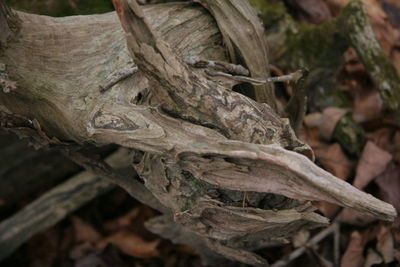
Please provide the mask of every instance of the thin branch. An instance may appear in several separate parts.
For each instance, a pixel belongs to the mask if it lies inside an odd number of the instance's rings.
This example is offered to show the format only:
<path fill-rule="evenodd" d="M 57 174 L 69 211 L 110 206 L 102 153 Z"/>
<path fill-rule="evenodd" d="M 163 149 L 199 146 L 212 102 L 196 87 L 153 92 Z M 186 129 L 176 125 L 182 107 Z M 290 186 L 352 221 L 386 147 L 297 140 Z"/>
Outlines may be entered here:
<path fill-rule="evenodd" d="M 197 56 L 191 56 L 184 58 L 184 62 L 196 68 L 207 68 L 232 74 L 234 75 L 249 76 L 250 72 L 245 68 L 241 65 L 234 64 L 221 61 L 217 61 L 202 59 Z"/>
<path fill-rule="evenodd" d="M 255 85 L 259 85 L 267 83 L 280 82 L 291 82 L 296 83 L 301 80 L 304 76 L 304 74 L 302 70 L 297 71 L 289 74 L 276 77 L 264 78 L 256 78 L 248 77 L 240 75 L 232 75 L 232 74 L 220 71 L 216 71 L 208 69 L 204 71 L 210 76 L 215 77 L 219 76 L 227 79 L 235 81 L 239 83 L 241 82 L 245 82 L 250 83 Z M 236 66 L 241 66 L 239 65 L 233 65 Z"/>
<path fill-rule="evenodd" d="M 320 232 L 308 241 L 304 246 L 300 247 L 293 251 L 282 259 L 278 261 L 271 265 L 271 267 L 281 267 L 286 266 L 292 261 L 302 255 L 307 249 L 308 248 L 313 246 L 317 244 L 325 238 L 336 231 L 337 231 L 338 226 L 339 227 L 337 222 L 333 223 L 328 227 Z"/>
<path fill-rule="evenodd" d="M 334 235 L 334 266 L 337 267 L 339 266 L 340 262 L 340 224 L 337 224 L 337 227 L 335 228 Z"/>
<path fill-rule="evenodd" d="M 301 128 L 306 111 L 307 99 L 307 89 L 305 85 L 306 79 L 308 75 L 308 70 L 302 69 L 286 76 L 292 76 L 292 83 L 294 86 L 294 94 L 290 99 L 285 109 L 287 116 L 289 117 L 291 126 L 297 136 L 298 136 Z"/>

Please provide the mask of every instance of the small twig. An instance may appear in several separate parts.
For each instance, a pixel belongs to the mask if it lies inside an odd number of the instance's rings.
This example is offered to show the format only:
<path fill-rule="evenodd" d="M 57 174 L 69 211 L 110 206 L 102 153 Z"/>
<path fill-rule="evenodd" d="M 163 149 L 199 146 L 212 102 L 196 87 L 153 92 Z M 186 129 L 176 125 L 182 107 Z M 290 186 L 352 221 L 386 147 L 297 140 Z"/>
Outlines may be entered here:
<path fill-rule="evenodd" d="M 247 195 L 247 191 L 244 191 L 243 194 L 242 207 L 244 208 L 246 204 Z"/>
<path fill-rule="evenodd" d="M 136 66 L 125 70 L 119 71 L 109 76 L 104 84 L 99 86 L 100 90 L 100 92 L 104 92 L 108 90 L 114 86 L 114 85 L 123 80 L 131 76 L 137 71 L 138 71 L 138 67 Z"/>
<path fill-rule="evenodd" d="M 292 82 L 296 83 L 303 78 L 303 70 L 300 70 L 290 74 L 276 77 L 266 78 L 268 79 L 258 78 L 254 78 L 245 76 L 237 75 L 232 75 L 228 73 L 223 72 L 219 71 L 207 70 L 205 72 L 209 75 L 214 77 L 219 76 L 239 82 L 247 82 L 255 85 L 259 85 L 267 83 L 280 82 Z"/>
<path fill-rule="evenodd" d="M 320 232 L 308 241 L 304 246 L 300 247 L 293 251 L 291 253 L 280 260 L 279 260 L 270 266 L 273 267 L 279 267 L 286 266 L 292 261 L 300 256 L 305 252 L 308 247 L 311 247 L 315 245 L 331 234 L 335 232 L 338 227 L 338 223 L 334 222 L 328 227 Z"/>
<path fill-rule="evenodd" d="M 335 228 L 334 235 L 334 265 L 335 267 L 339 267 L 340 261 L 340 224 L 337 224 L 337 227 Z"/>
<path fill-rule="evenodd" d="M 249 76 L 250 72 L 245 68 L 243 66 L 225 62 L 221 61 L 216 61 L 201 59 L 197 56 L 190 56 L 185 58 L 184 57 L 184 62 L 196 68 L 205 68 L 214 69 L 214 70 L 241 76 Z"/>
<path fill-rule="evenodd" d="M 305 69 L 301 69 L 291 74 L 285 76 L 291 76 L 292 80 L 291 80 L 294 86 L 294 94 L 290 99 L 285 109 L 286 112 L 290 120 L 291 127 L 292 127 L 296 135 L 298 136 L 301 128 L 306 111 L 307 99 L 307 89 L 305 85 L 307 76 L 309 72 Z M 284 76 L 280 76 L 279 78 Z"/>
<path fill-rule="evenodd" d="M 208 70 L 204 71 L 210 76 L 214 77 L 218 76 L 226 78 L 234 81 L 241 82 L 246 82 L 256 85 L 266 84 L 266 80 L 265 79 L 257 78 L 246 77 L 246 76 L 233 75 L 226 73 L 218 71 Z"/>
<path fill-rule="evenodd" d="M 284 75 L 276 77 L 271 77 L 266 79 L 266 81 L 271 83 L 274 82 L 290 82 L 297 83 L 304 75 L 304 74 L 303 70 L 298 70 L 298 71 L 291 73 L 287 75 Z"/>

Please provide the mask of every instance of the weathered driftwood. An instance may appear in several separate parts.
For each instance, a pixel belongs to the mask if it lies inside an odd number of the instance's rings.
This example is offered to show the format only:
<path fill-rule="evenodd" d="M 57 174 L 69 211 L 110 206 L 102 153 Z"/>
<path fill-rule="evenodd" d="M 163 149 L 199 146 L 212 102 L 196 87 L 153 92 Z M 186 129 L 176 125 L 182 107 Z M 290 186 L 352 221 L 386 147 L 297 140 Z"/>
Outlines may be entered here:
<path fill-rule="evenodd" d="M 201 236 L 204 255 L 222 256 L 254 265 L 263 265 L 265 261 L 250 251 L 258 248 L 287 242 L 287 238 L 300 229 L 326 225 L 329 221 L 314 212 L 309 200 L 326 200 L 386 220 L 393 220 L 396 215 L 394 208 L 338 179 L 316 166 L 309 158 L 314 158 L 311 149 L 296 137 L 287 120 L 280 118 L 270 106 L 256 102 L 212 80 L 202 70 L 189 67 L 183 59 L 188 56 L 197 56 L 211 60 L 228 61 L 224 54 L 221 35 L 216 24 L 206 11 L 199 6 L 184 4 L 171 4 L 139 8 L 135 1 L 114 1 L 126 34 L 122 33 L 115 14 L 61 18 L 57 19 L 20 13 L 21 27 L 18 34 L 2 52 L 0 59 L 6 66 L 9 77 L 19 86 L 9 93 L 0 92 L 0 102 L 4 110 L 39 122 L 42 130 L 50 137 L 49 142 L 67 141 L 82 144 L 89 142 L 99 145 L 111 143 L 141 151 L 133 159 L 134 166 L 150 191 L 162 204 L 171 210 L 172 218 L 165 219 L 166 227 L 158 227 L 160 235 L 168 236 L 169 225 L 177 223 L 183 228 L 181 232 L 194 238 Z M 134 62 L 139 67 L 139 72 L 115 85 L 111 90 L 101 93 L 99 88 L 110 74 L 130 68 L 133 64 L 125 44 L 125 36 Z M 241 21 L 249 8 L 245 1 L 232 1 L 229 8 Z M 97 164 L 84 161 L 79 163 L 90 169 L 97 169 Z M 248 192 L 243 208 L 242 192 Z M 221 17 L 221 11 L 214 9 L 215 17 Z M 37 122 L 33 128 L 28 122 L 25 126 L 40 130 Z M 179 242 L 181 235 L 171 237 Z M 215 3 L 211 1 L 199 1 L 203 4 Z"/>

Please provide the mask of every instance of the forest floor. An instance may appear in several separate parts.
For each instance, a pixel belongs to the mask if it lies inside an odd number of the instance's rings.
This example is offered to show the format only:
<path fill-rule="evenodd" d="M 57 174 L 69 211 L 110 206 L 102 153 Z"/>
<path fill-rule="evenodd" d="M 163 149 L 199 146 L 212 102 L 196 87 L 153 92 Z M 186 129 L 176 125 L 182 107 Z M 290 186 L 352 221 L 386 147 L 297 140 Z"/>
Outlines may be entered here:
<path fill-rule="evenodd" d="M 55 266 L 122 266 L 202 266 L 196 251 L 188 247 L 174 244 L 151 233 L 144 226 L 144 222 L 159 213 L 136 201 L 121 189 L 116 189 L 83 207 L 53 227 L 33 237 L 9 258 L 0 264 L 3 266 L 30 266 L 34 267 Z M 352 105 L 352 109 L 344 110 L 365 130 L 366 138 L 362 151 L 356 156 L 349 156 L 341 145 L 333 140 L 326 141 L 326 129 L 314 121 L 317 116 L 336 124 L 335 116 L 323 111 L 319 114 L 307 114 L 301 138 L 312 147 L 316 156 L 316 163 L 336 176 L 377 197 L 392 204 L 400 212 L 400 126 L 385 113 L 382 101 L 368 74 L 358 60 L 355 51 L 349 47 L 345 54 L 346 61 L 337 77 L 341 85 L 337 90 L 343 91 Z M 272 263 L 286 257 L 299 248 L 305 247 L 304 252 L 297 258 L 290 262 L 286 266 L 334 266 L 335 262 L 335 250 L 340 257 L 336 262 L 342 266 L 400 266 L 400 217 L 393 223 L 381 222 L 329 203 L 320 202 L 315 204 L 322 214 L 334 221 L 338 226 L 337 231 L 333 231 L 320 241 L 311 246 L 306 245 L 310 239 L 324 229 L 301 232 L 294 236 L 291 244 L 280 247 L 261 250 L 257 252 Z M 375 33 L 388 56 L 400 73 L 400 2 L 396 0 L 362 0 L 366 5 Z M 318 24 L 336 15 L 348 0 L 309 0 L 303 1 L 287 0 L 286 3 L 291 14 L 302 23 Z M 66 1 L 75 4 L 69 8 L 74 12 L 74 7 L 79 5 L 81 1 Z M 31 199 L 21 200 L 17 206 L 21 207 Z M 56 6 L 56 1 L 42 1 Z M 340 247 L 333 247 L 335 237 Z M 25 1 L 13 3 L 23 7 Z M 330 107 L 337 111 L 341 113 L 340 107 Z M 61 12 L 54 9 L 54 15 Z M 242 266 L 237 264 L 225 266 Z"/>

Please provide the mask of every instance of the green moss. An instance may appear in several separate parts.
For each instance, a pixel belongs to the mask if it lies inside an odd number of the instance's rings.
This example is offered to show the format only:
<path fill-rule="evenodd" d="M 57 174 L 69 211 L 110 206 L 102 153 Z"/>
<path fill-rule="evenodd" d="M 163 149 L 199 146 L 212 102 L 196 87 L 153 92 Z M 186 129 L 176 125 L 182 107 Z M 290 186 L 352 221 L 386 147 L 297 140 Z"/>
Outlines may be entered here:
<path fill-rule="evenodd" d="M 95 14 L 108 12 L 114 10 L 111 0 L 86 0 L 70 1 L 66 0 L 48 1 L 42 1 L 20 0 L 6 0 L 6 3 L 11 7 L 18 10 L 44 15 L 57 16 L 55 17 L 75 15 Z"/>
<path fill-rule="evenodd" d="M 336 125 L 334 131 L 333 135 L 333 139 L 337 141 L 342 147 L 346 152 L 352 156 L 360 156 L 361 152 L 366 140 L 364 131 L 362 127 L 353 120 L 350 114 L 349 114 L 342 117 Z"/>
<path fill-rule="evenodd" d="M 285 35 L 285 40 L 283 45 L 286 47 L 284 65 L 288 66 L 292 69 L 298 69 L 304 67 L 311 70 L 316 67 L 321 68 L 338 68 L 343 62 L 343 53 L 348 46 L 348 42 L 338 32 L 335 18 L 318 26 L 312 25 L 305 25 L 297 23 L 293 19 L 288 13 L 282 2 L 274 3 L 270 3 L 266 1 L 250 0 L 250 2 L 259 12 L 267 32 L 273 28 L 277 31 L 286 30 L 283 34 Z"/>
<path fill-rule="evenodd" d="M 348 46 L 347 41 L 338 35 L 335 23 L 334 21 L 330 21 L 317 26 L 311 25 L 303 25 L 297 24 L 287 30 L 286 39 L 287 50 L 286 57 L 291 57 L 286 60 L 291 61 L 290 65 L 295 69 L 303 67 L 311 69 L 318 67 L 336 69 L 343 63 L 343 53 Z"/>
<path fill-rule="evenodd" d="M 361 61 L 369 73 L 374 83 L 378 88 L 381 96 L 384 101 L 386 106 L 391 110 L 397 120 L 400 121 L 400 77 L 395 68 L 383 51 L 373 31 L 367 14 L 361 2 L 359 1 L 353 1 L 345 7 L 342 12 L 341 19 L 337 22 L 343 34 L 355 49 Z"/>
<path fill-rule="evenodd" d="M 283 3 L 282 2 L 274 3 L 270 3 L 266 1 L 254 0 L 249 0 L 250 4 L 259 11 L 259 16 L 263 21 L 265 27 L 267 28 L 271 27 L 282 20 L 283 19 L 288 16 L 286 9 Z"/>
<path fill-rule="evenodd" d="M 350 106 L 349 101 L 346 95 L 343 91 L 338 90 L 338 84 L 336 76 L 336 70 L 320 68 L 317 68 L 310 72 L 305 86 L 308 90 L 308 104 L 307 102 L 309 112 L 322 112 L 325 108 L 333 106 L 343 108 L 349 108 Z"/>

